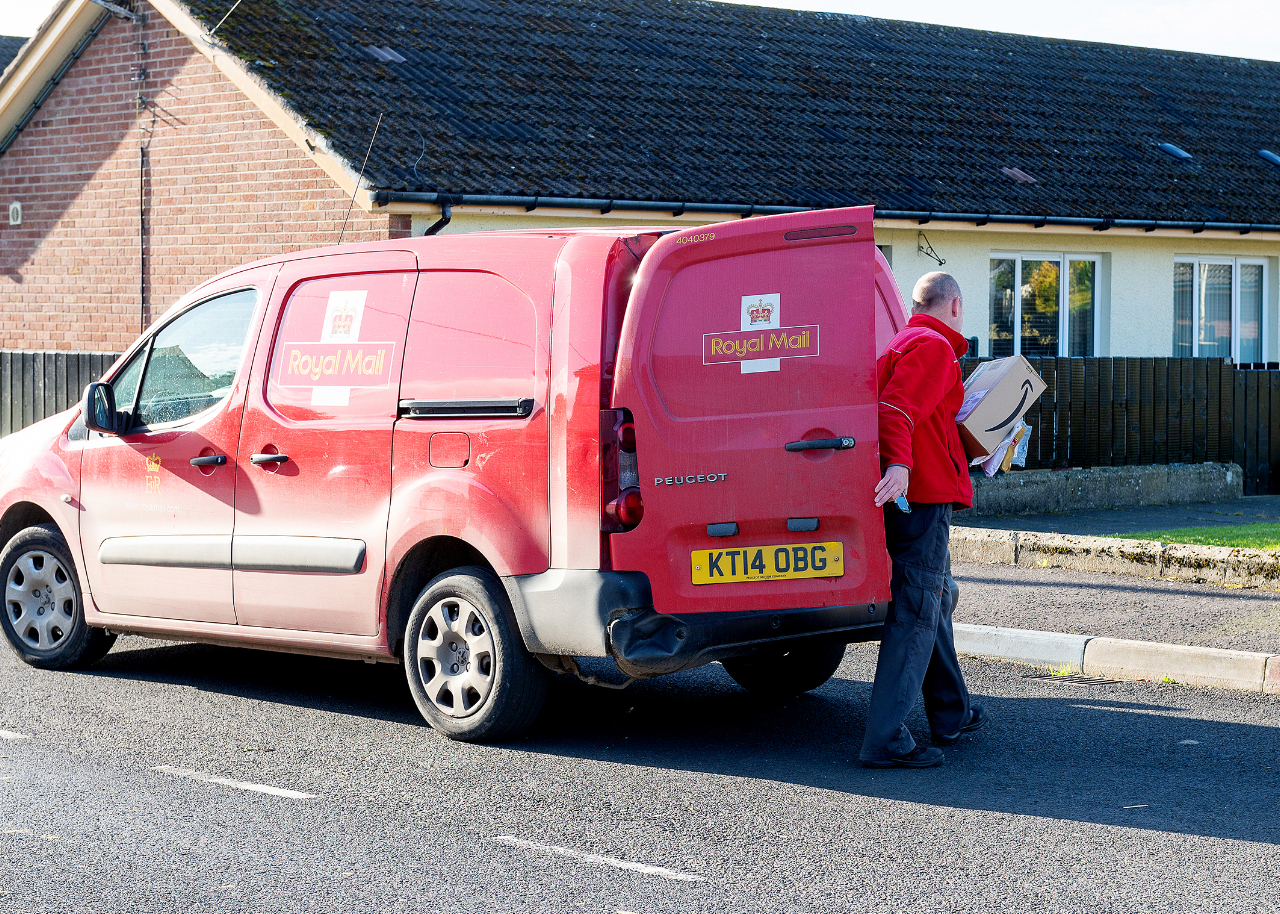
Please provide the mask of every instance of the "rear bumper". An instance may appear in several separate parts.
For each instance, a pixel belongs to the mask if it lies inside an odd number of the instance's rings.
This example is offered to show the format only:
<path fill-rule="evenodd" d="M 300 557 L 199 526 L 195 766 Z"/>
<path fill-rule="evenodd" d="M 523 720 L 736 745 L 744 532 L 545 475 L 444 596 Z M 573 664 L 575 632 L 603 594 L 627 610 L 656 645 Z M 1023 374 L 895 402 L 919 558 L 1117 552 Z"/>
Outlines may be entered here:
<path fill-rule="evenodd" d="M 727 612 L 666 615 L 647 607 L 615 614 L 608 627 L 608 646 L 621 672 L 637 678 L 651 677 L 688 669 L 717 660 L 791 646 L 803 641 L 817 641 L 846 643 L 879 639 L 888 604 L 878 604 L 752 612 Z"/>
<path fill-rule="evenodd" d="M 526 646 L 531 653 L 564 656 L 611 656 L 624 674 L 641 679 L 685 670 L 728 657 L 745 656 L 762 650 L 779 649 L 806 640 L 846 643 L 879 639 L 887 607 L 886 603 L 769 611 L 663 614 L 655 611 L 648 579 L 643 573 L 553 569 L 542 574 L 503 578 Z"/>

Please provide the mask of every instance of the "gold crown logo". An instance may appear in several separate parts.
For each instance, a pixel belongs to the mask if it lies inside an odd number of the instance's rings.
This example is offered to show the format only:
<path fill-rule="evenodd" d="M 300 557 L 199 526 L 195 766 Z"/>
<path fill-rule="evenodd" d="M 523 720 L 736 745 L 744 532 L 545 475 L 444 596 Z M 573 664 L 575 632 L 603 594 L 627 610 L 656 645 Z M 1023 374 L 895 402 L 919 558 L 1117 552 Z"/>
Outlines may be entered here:
<path fill-rule="evenodd" d="M 154 454 L 144 458 L 146 462 L 146 472 L 159 472 L 161 468 L 161 459 L 158 455 Z"/>
<path fill-rule="evenodd" d="M 331 333 L 335 335 L 349 335 L 353 326 L 354 318 L 351 312 L 334 313 L 331 324 Z"/>
<path fill-rule="evenodd" d="M 750 323 L 754 324 L 759 323 L 767 323 L 770 319 L 773 310 L 772 306 L 761 302 L 748 310 Z"/>

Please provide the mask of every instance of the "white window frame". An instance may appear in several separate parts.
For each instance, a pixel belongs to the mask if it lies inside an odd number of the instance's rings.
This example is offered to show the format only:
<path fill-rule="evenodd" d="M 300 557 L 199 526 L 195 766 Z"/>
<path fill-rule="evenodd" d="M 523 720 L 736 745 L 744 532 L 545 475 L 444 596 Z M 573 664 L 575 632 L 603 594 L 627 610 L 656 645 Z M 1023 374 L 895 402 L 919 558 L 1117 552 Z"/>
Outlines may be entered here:
<path fill-rule="evenodd" d="M 1231 332 L 1231 358 L 1233 362 L 1240 363 L 1240 326 L 1241 296 L 1240 267 L 1244 265 L 1256 265 L 1262 268 L 1262 287 L 1261 320 L 1259 331 L 1260 362 L 1267 361 L 1269 334 L 1269 263 L 1266 257 L 1229 257 L 1205 255 L 1175 255 L 1174 263 L 1192 264 L 1192 301 L 1191 328 L 1192 357 L 1199 357 L 1199 326 L 1201 313 L 1199 268 L 1201 264 L 1232 265 Z"/>
<path fill-rule="evenodd" d="M 1069 268 L 1071 262 L 1092 262 L 1094 266 L 1093 339 L 1094 356 L 1099 355 L 1101 348 L 1101 314 L 1099 286 L 1102 280 L 1102 255 L 1070 252 L 1039 253 L 1035 252 L 994 252 L 989 253 L 989 260 L 1015 260 L 1015 281 L 1013 339 L 1013 355 L 1021 355 L 1021 281 L 1023 260 L 1057 261 L 1059 268 L 1059 308 L 1058 357 L 1068 357 L 1070 344 L 1069 335 Z M 986 292 L 990 301 L 990 287 Z"/>

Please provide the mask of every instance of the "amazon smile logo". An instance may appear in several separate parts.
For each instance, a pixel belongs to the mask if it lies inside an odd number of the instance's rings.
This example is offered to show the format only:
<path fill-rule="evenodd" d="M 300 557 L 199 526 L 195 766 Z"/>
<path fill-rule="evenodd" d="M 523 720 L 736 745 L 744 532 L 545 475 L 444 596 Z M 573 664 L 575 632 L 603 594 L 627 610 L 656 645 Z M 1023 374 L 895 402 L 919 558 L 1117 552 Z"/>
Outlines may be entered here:
<path fill-rule="evenodd" d="M 1012 412 L 1004 420 L 985 430 L 987 432 L 994 432 L 1002 429 L 1017 419 L 1021 414 L 1026 403 L 1033 390 L 1032 382 L 1028 379 L 1024 379 L 1021 384 L 1022 396 L 1019 402 Z"/>

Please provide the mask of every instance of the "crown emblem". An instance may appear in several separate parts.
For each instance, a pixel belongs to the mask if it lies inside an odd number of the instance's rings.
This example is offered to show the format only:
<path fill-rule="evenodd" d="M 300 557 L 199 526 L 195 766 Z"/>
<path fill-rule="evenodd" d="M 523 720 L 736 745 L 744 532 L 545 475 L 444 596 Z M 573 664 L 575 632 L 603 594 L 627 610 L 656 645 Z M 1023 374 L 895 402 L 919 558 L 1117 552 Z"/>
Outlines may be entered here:
<path fill-rule="evenodd" d="M 764 323 L 768 323 L 772 315 L 773 307 L 761 301 L 748 310 L 749 319 L 751 324 Z"/>
<path fill-rule="evenodd" d="M 145 472 L 159 472 L 161 468 L 161 459 L 158 455 L 154 454 L 145 457 L 146 468 Z"/>
<path fill-rule="evenodd" d="M 349 311 L 335 313 L 332 318 L 330 334 L 334 336 L 349 336 L 353 325 L 354 315 Z"/>

